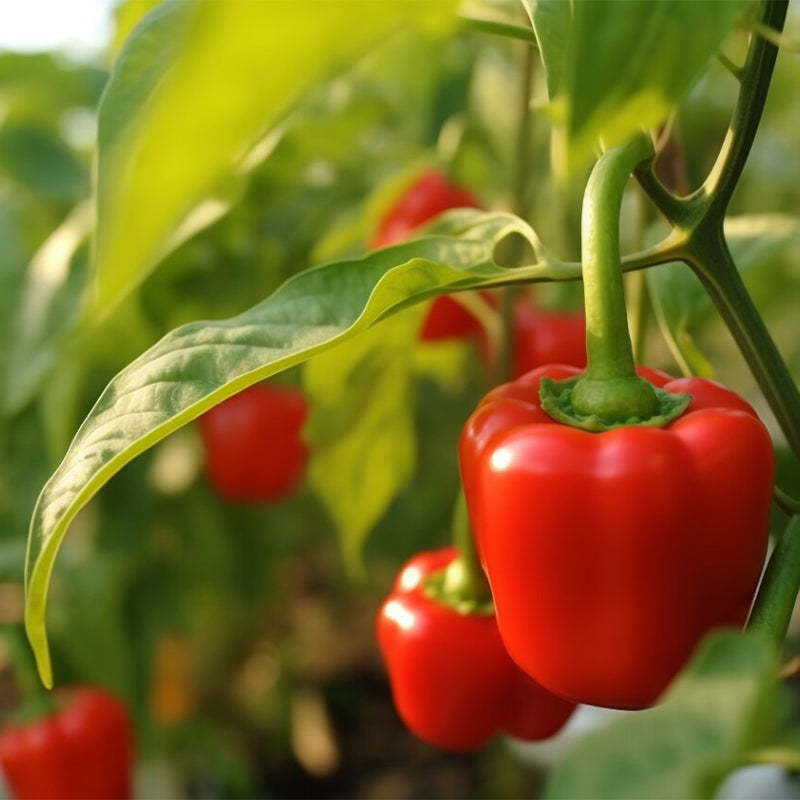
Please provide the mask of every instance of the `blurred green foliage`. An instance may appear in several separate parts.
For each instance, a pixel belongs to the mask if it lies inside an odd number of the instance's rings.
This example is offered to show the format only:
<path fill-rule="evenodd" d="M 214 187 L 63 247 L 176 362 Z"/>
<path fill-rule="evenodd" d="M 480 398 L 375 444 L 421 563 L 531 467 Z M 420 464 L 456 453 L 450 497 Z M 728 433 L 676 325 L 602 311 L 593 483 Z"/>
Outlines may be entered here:
<path fill-rule="evenodd" d="M 210 26 L 188 45 L 209 67 L 244 50 L 247 57 L 200 87 L 208 126 L 229 118 L 220 110 L 264 88 L 263 105 L 247 111 L 233 138 L 250 156 L 220 151 L 207 162 L 193 112 L 172 118 L 168 92 L 183 96 L 197 73 L 173 74 L 157 105 L 150 95 L 162 63 L 132 49 L 117 65 L 116 81 L 131 80 L 132 89 L 105 103 L 101 135 L 102 296 L 117 303 L 98 315 L 91 251 L 91 166 L 96 109 L 109 74 L 105 66 L 72 64 L 58 55 L 0 53 L 0 392 L 5 416 L 0 427 L 0 623 L 18 630 L 25 536 L 35 497 L 103 388 L 120 369 L 178 324 L 238 315 L 309 264 L 363 252 L 381 215 L 396 194 L 427 165 L 443 166 L 492 208 L 508 208 L 514 176 L 520 45 L 481 33 L 403 30 L 388 35 L 396 8 L 361 37 L 350 40 L 351 19 L 336 20 L 337 46 L 316 49 L 312 84 L 303 87 L 290 35 L 271 53 L 255 27 L 243 40 L 244 15 L 217 41 Z M 139 726 L 144 796 L 356 795 L 529 796 L 540 788 L 539 774 L 508 759 L 499 746 L 474 759 L 434 754 L 401 730 L 390 707 L 371 637 L 373 612 L 400 562 L 415 551 L 446 542 L 450 510 L 458 485 L 456 446 L 460 427 L 489 382 L 469 345 L 437 353 L 414 345 L 414 322 L 400 318 L 352 344 L 285 377 L 304 386 L 315 405 L 309 435 L 319 446 L 306 488 L 286 503 L 269 508 L 228 506 L 213 494 L 202 473 L 202 453 L 193 427 L 179 431 L 119 473 L 77 518 L 54 575 L 50 619 L 56 673 L 60 682 L 96 681 L 117 689 L 131 704 Z M 800 207 L 797 94 L 800 60 L 782 54 L 755 149 L 734 200 L 735 255 L 793 370 L 800 376 L 796 315 L 800 269 L 794 261 Z M 582 93 L 581 125 L 623 119 L 614 113 L 653 77 L 663 91 L 653 102 L 658 120 L 686 91 L 733 21 L 686 7 L 702 21 L 696 59 L 669 45 L 643 74 L 609 38 L 567 46 L 552 36 L 541 43 L 546 72 L 535 72 L 534 104 L 539 108 L 555 97 L 561 71 Z M 647 282 L 666 339 L 651 324 L 646 347 L 655 366 L 707 371 L 746 394 L 771 421 L 729 336 L 684 267 L 651 269 Z M 528 215 L 545 244 L 564 259 L 577 255 L 581 173 L 566 179 L 552 164 L 552 116 L 535 113 Z M 698 186 L 720 146 L 737 86 L 728 72 L 714 63 L 683 100 L 672 127 L 689 187 Z M 145 112 L 154 116 L 140 175 L 128 176 L 122 142 Z M 199 205 L 209 213 L 178 234 L 162 221 L 143 230 L 129 226 L 131 218 L 167 204 L 171 226 Z M 147 18 L 134 37 L 179 32 L 188 6 L 175 4 Z M 313 761 L 300 730 L 322 730 L 319 715 L 332 722 L 334 762 Z M 593 98 L 609 95 L 580 81 L 586 60 L 599 67 L 594 81 L 629 89 L 597 112 Z M 530 4 L 537 31 L 559 29 L 558 3 Z M 114 44 L 115 52 L 146 5 L 125 4 Z M 352 583 L 341 556 L 363 543 L 364 575 Z M 779 473 L 786 488 L 799 488 L 796 467 L 779 450 Z M 187 43 L 177 35 L 146 44 L 165 58 Z M 564 295 L 543 286 L 536 295 L 543 304 L 562 303 Z M 741 54 L 743 35 L 735 30 L 725 42 L 726 53 Z M 365 445 L 373 447 L 367 474 L 355 453 Z M 606 3 L 584 4 L 586 14 L 613 13 Z M 204 173 L 189 184 L 178 173 L 199 165 Z M 400 448 L 383 460 L 381 433 Z M 233 74 L 250 91 L 230 95 Z M 160 180 L 175 188 L 175 197 L 157 194 Z M 279 75 L 268 70 L 275 53 L 281 54 Z M 724 769 L 744 755 L 725 751 Z M 176 30 L 157 26 L 172 14 Z M 685 70 L 666 74 L 677 57 Z M 504 14 L 520 12 L 510 4 L 497 4 Z M 622 233 L 635 239 L 634 221 Z M 343 549 L 336 528 L 350 538 Z M 203 47 L 215 42 L 214 61 Z M 786 650 L 797 651 L 797 631 Z"/>

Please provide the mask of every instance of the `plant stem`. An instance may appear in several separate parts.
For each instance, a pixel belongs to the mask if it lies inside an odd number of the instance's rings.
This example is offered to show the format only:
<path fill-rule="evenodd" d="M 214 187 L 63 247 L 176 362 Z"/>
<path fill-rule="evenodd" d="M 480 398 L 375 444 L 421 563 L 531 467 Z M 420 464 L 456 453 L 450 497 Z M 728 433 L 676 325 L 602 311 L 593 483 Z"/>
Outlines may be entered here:
<path fill-rule="evenodd" d="M 471 601 L 479 604 L 491 601 L 491 593 L 487 579 L 481 567 L 474 541 L 463 490 L 461 490 L 457 498 L 453 516 L 452 531 L 452 539 L 459 552 L 458 556 L 447 568 L 444 587 L 446 592 L 455 596 L 460 601 Z"/>
<path fill-rule="evenodd" d="M 731 331 L 761 390 L 769 404 L 794 453 L 800 459 L 800 393 L 763 320 L 752 300 L 734 263 L 720 227 L 715 226 L 693 238 L 695 244 L 688 261 L 704 285 L 716 307 Z"/>
<path fill-rule="evenodd" d="M 785 637 L 800 585 L 800 516 L 794 516 L 787 526 L 771 557 L 763 578 L 748 624 L 748 629 L 763 633 L 779 646 Z"/>
<path fill-rule="evenodd" d="M 626 286 L 629 298 L 629 326 L 635 363 L 644 363 L 647 334 L 647 328 L 649 307 L 646 277 L 644 271 L 636 271 L 627 277 Z M 646 220 L 646 208 L 643 194 L 640 192 L 636 194 L 637 207 L 635 248 L 641 249 L 643 245 Z"/>
<path fill-rule="evenodd" d="M 714 166 L 699 193 L 707 197 L 706 217 L 722 218 L 740 177 L 759 126 L 778 51 L 774 44 L 761 37 L 754 37 L 740 73 L 741 88 L 725 141 Z M 761 9 L 760 24 L 779 33 L 783 29 L 789 0 L 765 0 Z"/>
<path fill-rule="evenodd" d="M 532 130 L 530 103 L 533 83 L 534 49 L 530 46 L 525 46 L 521 55 L 517 132 L 514 163 L 515 172 L 512 179 L 511 207 L 514 214 L 525 219 L 527 213 L 527 196 Z M 514 287 L 507 287 L 503 293 L 502 311 L 503 329 L 500 368 L 501 381 L 510 380 L 513 374 L 514 347 L 515 308 L 518 289 Z M 522 255 L 517 247 L 513 261 L 518 262 Z"/>
<path fill-rule="evenodd" d="M 800 502 L 776 485 L 773 487 L 773 495 L 775 503 L 788 515 L 800 514 Z"/>
<path fill-rule="evenodd" d="M 652 143 L 648 137 L 639 136 L 626 145 L 609 151 L 600 158 L 591 174 L 585 193 L 582 221 L 582 248 L 587 336 L 587 377 L 593 380 L 602 380 L 631 377 L 636 374 L 627 322 L 624 292 L 620 264 L 619 225 L 621 200 L 629 177 L 635 167 L 653 155 Z"/>

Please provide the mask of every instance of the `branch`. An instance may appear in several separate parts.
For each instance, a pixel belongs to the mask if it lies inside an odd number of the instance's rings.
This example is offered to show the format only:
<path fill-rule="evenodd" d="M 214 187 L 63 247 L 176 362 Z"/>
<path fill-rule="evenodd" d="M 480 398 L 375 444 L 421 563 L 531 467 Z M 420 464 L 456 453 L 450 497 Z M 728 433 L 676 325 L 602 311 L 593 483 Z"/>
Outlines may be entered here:
<path fill-rule="evenodd" d="M 778 51 L 777 46 L 762 36 L 753 36 L 745 63 L 740 72 L 741 88 L 726 137 L 716 162 L 702 188 L 702 192 L 707 199 L 706 217 L 714 215 L 722 219 L 740 177 L 757 131 L 761 118 Z M 765 0 L 762 5 L 758 24 L 777 32 L 782 30 L 788 8 L 788 0 Z"/>

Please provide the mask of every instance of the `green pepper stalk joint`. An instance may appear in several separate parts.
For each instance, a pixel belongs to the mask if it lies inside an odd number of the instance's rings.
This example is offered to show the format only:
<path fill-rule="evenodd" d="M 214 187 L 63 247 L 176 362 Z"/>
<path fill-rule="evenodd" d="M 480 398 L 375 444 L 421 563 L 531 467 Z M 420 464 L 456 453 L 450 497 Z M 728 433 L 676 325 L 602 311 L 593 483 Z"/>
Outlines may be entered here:
<path fill-rule="evenodd" d="M 586 321 L 587 369 L 581 376 L 560 382 L 543 378 L 541 385 L 542 409 L 559 422 L 592 431 L 600 431 L 627 425 L 663 426 L 678 418 L 692 399 L 687 395 L 673 394 L 656 387 L 636 373 L 626 315 L 619 240 L 620 206 L 625 185 L 631 172 L 654 157 L 653 144 L 647 136 L 638 136 L 627 144 L 609 151 L 599 159 L 590 177 L 584 197 L 582 221 L 582 247 Z"/>

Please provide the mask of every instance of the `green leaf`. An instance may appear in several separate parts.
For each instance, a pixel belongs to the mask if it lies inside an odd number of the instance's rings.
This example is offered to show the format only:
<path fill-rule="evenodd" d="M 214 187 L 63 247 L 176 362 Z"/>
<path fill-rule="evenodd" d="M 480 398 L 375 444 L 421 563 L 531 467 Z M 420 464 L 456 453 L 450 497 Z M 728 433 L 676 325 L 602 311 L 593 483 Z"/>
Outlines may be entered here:
<path fill-rule="evenodd" d="M 9 358 L 9 353 L 15 341 L 15 322 L 25 276 L 26 256 L 21 235 L 21 221 L 20 217 L 5 197 L 0 197 L 0 256 L 0 395 L 5 391 L 7 363 Z"/>
<path fill-rule="evenodd" d="M 726 773 L 735 767 L 746 751 L 766 738 L 775 714 L 778 660 L 771 643 L 755 634 L 720 632 L 706 639 L 686 670 L 675 682 L 661 705 L 649 710 L 620 718 L 603 729 L 588 736 L 571 749 L 552 774 L 545 796 L 551 800 L 573 798 L 654 800 L 658 798 L 710 798 Z"/>
<path fill-rule="evenodd" d="M 620 144 L 642 129 L 660 124 L 697 80 L 732 28 L 747 0 L 692 0 L 579 0 L 573 4 L 574 17 L 555 109 L 565 122 L 567 162 L 574 169 L 590 158 L 601 139 L 605 148 Z"/>
<path fill-rule="evenodd" d="M 662 332 L 673 355 L 684 373 L 710 377 L 714 375 L 713 367 L 695 342 L 693 332 L 712 310 L 712 304 L 700 282 L 688 266 L 675 262 L 647 270 L 648 288 Z M 740 271 L 748 273 L 769 265 L 780 252 L 790 245 L 800 243 L 800 220 L 786 214 L 761 215 L 730 217 L 725 222 L 726 238 L 735 262 Z"/>
<path fill-rule="evenodd" d="M 417 450 L 413 401 L 413 362 L 414 344 L 425 308 L 418 306 L 401 313 L 383 323 L 372 334 L 364 335 L 308 362 L 304 372 L 304 388 L 311 402 L 312 412 L 304 433 L 311 447 L 312 456 L 309 472 L 311 484 L 335 522 L 343 542 L 343 550 L 348 568 L 357 572 L 361 567 L 361 547 L 365 538 L 413 474 Z"/>
<path fill-rule="evenodd" d="M 231 319 L 189 324 L 176 329 L 123 370 L 107 386 L 76 435 L 62 463 L 41 492 L 31 523 L 26 571 L 26 626 L 45 684 L 53 683 L 44 626 L 47 590 L 57 551 L 68 527 L 81 507 L 124 465 L 170 433 L 242 389 L 353 337 L 396 311 L 448 291 L 524 282 L 547 274 L 547 264 L 510 269 L 498 266 L 492 258 L 498 242 L 515 232 L 538 244 L 534 233 L 522 220 L 504 213 L 485 214 L 464 210 L 444 216 L 436 229 L 450 235 L 430 236 L 375 252 L 363 258 L 332 263 L 297 274 L 259 305 Z M 571 265 L 564 277 L 577 275 Z"/>
<path fill-rule="evenodd" d="M 36 194 L 49 199 L 76 201 L 88 193 L 89 185 L 88 170 L 59 138 L 36 126 L 25 124 L 6 124 L 0 130 L 0 172 Z"/>
<path fill-rule="evenodd" d="M 237 178 L 254 163 L 251 151 L 306 86 L 404 24 L 414 24 L 441 32 L 455 23 L 454 3 L 360 2 L 356 0 L 328 0 L 311 3 L 288 0 L 255 3 L 248 0 L 229 0 L 225 2 L 179 0 L 154 8 L 127 38 L 99 111 L 97 270 L 96 305 L 104 311 L 134 286 L 175 245 L 223 214 L 237 188 Z"/>
<path fill-rule="evenodd" d="M 573 3 L 568 0 L 521 0 L 529 16 L 535 32 L 547 85 L 548 95 L 552 100 L 557 95 L 561 81 L 572 23 Z"/>
<path fill-rule="evenodd" d="M 7 377 L 3 401 L 3 411 L 7 414 L 16 413 L 29 402 L 58 357 L 63 339 L 73 328 L 80 315 L 84 299 L 88 258 L 86 243 L 92 223 L 91 208 L 86 202 L 77 206 L 41 245 L 28 266 L 22 287 L 16 300 L 17 305 L 10 317 L 13 322 L 13 336 L 9 344 L 7 358 Z"/>

